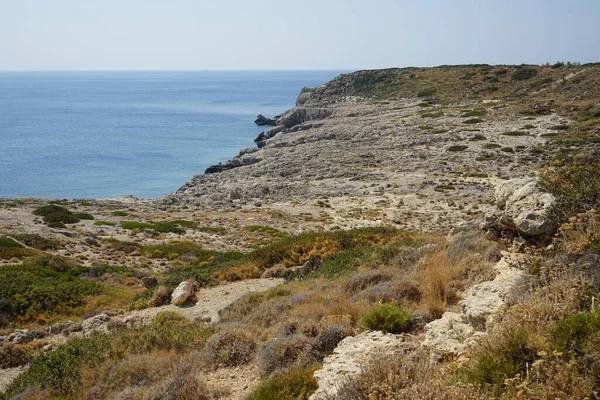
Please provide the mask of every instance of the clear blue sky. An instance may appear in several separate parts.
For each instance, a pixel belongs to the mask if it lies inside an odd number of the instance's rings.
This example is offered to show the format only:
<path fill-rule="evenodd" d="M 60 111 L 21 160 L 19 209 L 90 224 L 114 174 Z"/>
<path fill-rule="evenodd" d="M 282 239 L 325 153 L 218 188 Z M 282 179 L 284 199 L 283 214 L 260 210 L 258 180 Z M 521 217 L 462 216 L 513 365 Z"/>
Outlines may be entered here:
<path fill-rule="evenodd" d="M 0 70 L 152 70 L 173 69 L 194 70 L 243 69 L 357 69 L 471 63 L 541 63 L 565 60 L 585 62 L 600 61 L 600 0 L 293 0 L 7 0 L 0 0 Z"/>

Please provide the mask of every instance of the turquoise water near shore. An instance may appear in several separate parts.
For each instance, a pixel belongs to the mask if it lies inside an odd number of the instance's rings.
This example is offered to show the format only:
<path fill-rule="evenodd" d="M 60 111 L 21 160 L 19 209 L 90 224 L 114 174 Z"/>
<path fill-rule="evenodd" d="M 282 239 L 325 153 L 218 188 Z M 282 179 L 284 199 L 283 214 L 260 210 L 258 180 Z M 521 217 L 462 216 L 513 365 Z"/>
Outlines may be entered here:
<path fill-rule="evenodd" d="M 146 198 L 158 197 L 174 191 L 195 174 L 202 173 L 208 166 L 232 158 L 242 148 L 254 145 L 253 140 L 263 129 L 252 124 L 257 114 L 273 116 L 292 107 L 302 87 L 314 87 L 329 81 L 341 72 L 323 71 L 179 72 L 164 71 L 160 72 L 0 72 L 0 197 L 112 198 L 129 194 Z"/>

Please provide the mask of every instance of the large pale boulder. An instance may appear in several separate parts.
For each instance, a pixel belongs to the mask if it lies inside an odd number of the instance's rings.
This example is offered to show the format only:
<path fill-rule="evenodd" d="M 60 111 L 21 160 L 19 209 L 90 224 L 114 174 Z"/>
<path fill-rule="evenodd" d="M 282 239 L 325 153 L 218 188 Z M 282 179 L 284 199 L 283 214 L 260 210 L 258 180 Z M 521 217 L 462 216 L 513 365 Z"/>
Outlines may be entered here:
<path fill-rule="evenodd" d="M 554 195 L 543 191 L 539 186 L 537 178 L 520 178 L 505 181 L 496 185 L 494 192 L 496 205 L 500 211 L 486 215 L 486 223 L 487 227 L 495 226 L 501 229 L 515 229 L 520 235 L 531 237 L 552 235 L 557 227 L 550 217 L 549 212 L 555 201 Z"/>
<path fill-rule="evenodd" d="M 191 297 L 194 292 L 193 288 L 191 284 L 187 282 L 181 282 L 178 286 L 173 292 L 171 296 L 171 304 L 176 305 L 180 305 L 184 303 Z"/>

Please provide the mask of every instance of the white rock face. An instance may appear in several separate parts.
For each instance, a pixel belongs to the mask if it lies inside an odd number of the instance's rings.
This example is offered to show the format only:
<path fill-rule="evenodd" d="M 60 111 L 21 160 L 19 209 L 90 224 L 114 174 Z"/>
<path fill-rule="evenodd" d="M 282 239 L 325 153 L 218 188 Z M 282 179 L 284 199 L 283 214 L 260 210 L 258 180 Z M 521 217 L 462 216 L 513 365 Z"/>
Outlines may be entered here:
<path fill-rule="evenodd" d="M 343 339 L 337 346 L 332 355 L 325 358 L 322 369 L 315 371 L 314 376 L 318 383 L 319 388 L 308 400 L 324 400 L 337 393 L 339 386 L 347 377 L 358 375 L 362 370 L 364 364 L 373 356 L 379 356 L 392 353 L 401 349 L 404 339 L 402 335 L 387 334 L 377 331 L 367 331 L 356 336 Z"/>
<path fill-rule="evenodd" d="M 181 282 L 178 286 L 173 292 L 171 296 L 171 305 L 180 305 L 186 302 L 189 298 L 194 292 L 193 288 L 191 284 L 187 282 Z"/>
<path fill-rule="evenodd" d="M 527 288 L 528 276 L 524 271 L 511 267 L 504 257 L 494 267 L 498 273 L 494 280 L 475 285 L 468 290 L 464 299 L 459 304 L 471 324 L 478 329 L 484 329 L 487 322 L 490 316 L 501 308 L 508 304 L 509 298 L 523 292 Z"/>
<path fill-rule="evenodd" d="M 498 222 L 502 225 L 514 227 L 521 233 L 530 236 L 539 236 L 551 234 L 556 227 L 549 217 L 548 213 L 550 208 L 554 203 L 555 199 L 553 195 L 542 191 L 538 184 L 537 178 L 523 178 L 519 179 L 512 179 L 498 184 L 495 189 L 495 196 L 496 204 L 501 211 Z"/>

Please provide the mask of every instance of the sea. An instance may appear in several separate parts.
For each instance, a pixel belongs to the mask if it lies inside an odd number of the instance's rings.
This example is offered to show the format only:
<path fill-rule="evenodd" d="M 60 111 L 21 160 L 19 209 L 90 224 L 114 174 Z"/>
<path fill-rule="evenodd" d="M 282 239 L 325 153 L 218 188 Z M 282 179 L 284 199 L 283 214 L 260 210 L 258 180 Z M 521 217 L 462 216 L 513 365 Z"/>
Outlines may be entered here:
<path fill-rule="evenodd" d="M 194 175 L 202 173 L 208 166 L 226 161 L 238 154 L 240 149 L 254 145 L 253 140 L 264 128 L 252 123 L 259 113 L 271 118 L 294 106 L 296 98 L 304 86 L 315 87 L 329 81 L 344 71 L 190 71 L 112 72 L 0 72 L 0 198 L 35 197 L 76 199 L 109 198 L 131 195 L 142 198 L 156 198 L 175 191 Z"/>

